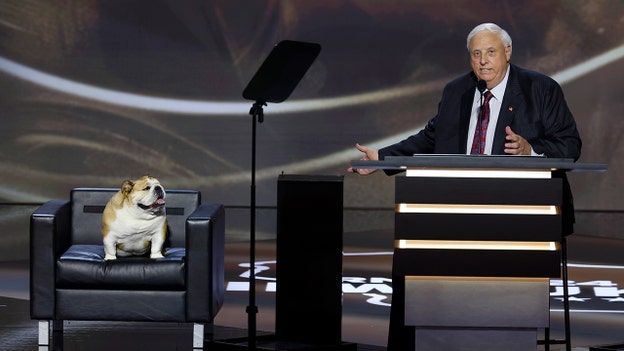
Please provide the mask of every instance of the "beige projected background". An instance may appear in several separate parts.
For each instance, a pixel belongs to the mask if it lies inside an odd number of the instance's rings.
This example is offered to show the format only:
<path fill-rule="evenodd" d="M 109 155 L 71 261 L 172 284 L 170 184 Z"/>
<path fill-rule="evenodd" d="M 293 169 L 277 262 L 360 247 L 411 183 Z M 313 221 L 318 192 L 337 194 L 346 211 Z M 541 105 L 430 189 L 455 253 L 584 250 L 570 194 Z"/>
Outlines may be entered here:
<path fill-rule="evenodd" d="M 118 187 L 122 180 L 151 173 L 169 188 L 194 188 L 202 190 L 206 199 L 235 207 L 249 204 L 251 133 L 250 101 L 242 99 L 242 90 L 275 44 L 284 39 L 321 43 L 322 52 L 288 101 L 265 107 L 265 122 L 258 127 L 258 204 L 273 206 L 278 173 L 344 174 L 350 161 L 359 157 L 353 146 L 356 142 L 381 147 L 417 131 L 433 116 L 444 84 L 469 69 L 464 37 L 475 24 L 493 20 L 508 30 L 514 40 L 512 62 L 548 74 L 560 81 L 584 142 L 581 162 L 609 164 L 607 174 L 574 174 L 570 176 L 578 210 L 621 211 L 624 194 L 620 185 L 623 163 L 624 2 L 618 0 L 588 1 L 481 1 L 478 9 L 472 1 L 269 1 L 133 0 L 121 1 L 69 0 L 65 1 L 1 0 L 0 7 L 0 203 L 5 221 L 21 215 L 10 205 L 41 202 L 53 198 L 67 198 L 69 189 L 79 186 Z M 346 177 L 345 205 L 375 207 L 392 205 L 392 178 L 378 174 L 366 179 Z"/>

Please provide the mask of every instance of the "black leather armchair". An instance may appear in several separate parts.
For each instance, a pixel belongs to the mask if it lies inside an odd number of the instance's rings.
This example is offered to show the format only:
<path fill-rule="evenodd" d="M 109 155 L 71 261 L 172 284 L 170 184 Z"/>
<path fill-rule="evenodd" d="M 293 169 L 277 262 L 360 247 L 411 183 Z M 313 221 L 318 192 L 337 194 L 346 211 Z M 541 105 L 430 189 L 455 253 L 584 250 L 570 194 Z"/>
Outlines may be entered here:
<path fill-rule="evenodd" d="M 62 338 L 63 320 L 134 321 L 149 321 L 194 323 L 193 348 L 203 348 L 205 327 L 212 328 L 213 320 L 223 303 L 224 291 L 224 207 L 220 204 L 202 204 L 199 191 L 167 190 L 167 216 L 169 228 L 166 258 L 153 260 L 147 257 L 119 258 L 113 261 L 105 261 L 101 232 L 101 214 L 108 200 L 119 189 L 89 188 L 72 189 L 70 200 L 53 200 L 44 204 L 32 214 L 30 226 L 30 296 L 31 318 L 39 321 L 39 345 L 50 345 L 50 328 Z"/>

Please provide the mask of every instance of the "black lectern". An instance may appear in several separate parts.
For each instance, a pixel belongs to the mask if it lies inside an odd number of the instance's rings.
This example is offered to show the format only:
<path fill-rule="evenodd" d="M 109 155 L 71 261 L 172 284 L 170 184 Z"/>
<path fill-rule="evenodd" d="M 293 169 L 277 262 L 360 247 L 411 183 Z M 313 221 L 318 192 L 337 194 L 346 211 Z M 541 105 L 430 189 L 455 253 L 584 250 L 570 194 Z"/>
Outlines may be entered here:
<path fill-rule="evenodd" d="M 309 350 L 355 350 L 357 345 L 341 342 L 342 304 L 343 214 L 343 177 L 326 175 L 283 175 L 278 177 L 277 204 L 277 238 L 276 249 L 277 267 L 276 272 L 277 284 L 275 306 L 276 310 L 275 329 L 277 337 L 288 350 L 288 344 Z"/>
<path fill-rule="evenodd" d="M 537 350 L 537 329 L 549 327 L 549 278 L 560 277 L 562 226 L 562 179 L 553 175 L 557 172 L 586 171 L 605 171 L 606 165 L 576 164 L 571 160 L 513 156 L 421 155 L 412 157 L 389 157 L 382 161 L 352 161 L 353 168 L 379 168 L 405 171 L 405 176 L 395 178 L 395 246 L 393 262 L 393 312 L 401 317 L 391 321 L 404 325 L 403 332 L 411 328 L 410 348 L 418 350 Z"/>

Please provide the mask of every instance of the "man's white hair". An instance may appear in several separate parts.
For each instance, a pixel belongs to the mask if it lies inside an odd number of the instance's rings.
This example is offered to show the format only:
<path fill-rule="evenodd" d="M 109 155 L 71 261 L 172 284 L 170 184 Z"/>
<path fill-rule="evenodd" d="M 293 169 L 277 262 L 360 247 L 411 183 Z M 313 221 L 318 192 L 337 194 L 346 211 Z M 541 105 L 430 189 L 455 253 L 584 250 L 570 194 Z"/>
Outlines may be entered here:
<path fill-rule="evenodd" d="M 467 39 L 467 48 L 470 52 L 470 42 L 473 37 L 478 33 L 487 30 L 495 34 L 500 38 L 506 48 L 508 45 L 510 48 L 510 52 L 511 54 L 512 40 L 509 34 L 503 29 L 499 26 L 493 23 L 484 23 L 477 26 L 468 34 Z"/>

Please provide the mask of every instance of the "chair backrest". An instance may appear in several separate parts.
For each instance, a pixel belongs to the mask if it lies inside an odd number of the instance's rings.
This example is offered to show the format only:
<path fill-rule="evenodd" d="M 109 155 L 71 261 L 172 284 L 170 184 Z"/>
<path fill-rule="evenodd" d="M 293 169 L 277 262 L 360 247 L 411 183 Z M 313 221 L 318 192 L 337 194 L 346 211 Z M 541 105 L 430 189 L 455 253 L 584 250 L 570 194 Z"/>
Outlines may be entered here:
<path fill-rule="evenodd" d="M 71 191 L 72 217 L 72 244 L 102 244 L 101 227 L 102 213 L 108 201 L 119 189 L 109 188 L 76 188 Z M 201 192 L 193 190 L 166 190 L 166 210 L 169 229 L 169 241 L 167 246 L 176 247 L 185 247 L 185 232 L 186 218 L 198 207 L 201 202 Z"/>

